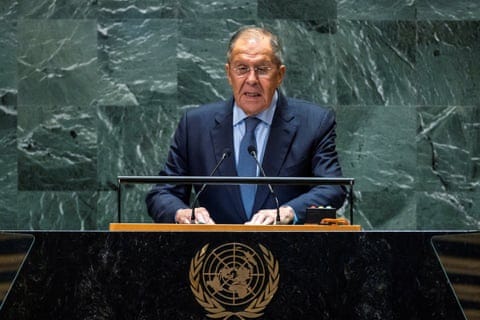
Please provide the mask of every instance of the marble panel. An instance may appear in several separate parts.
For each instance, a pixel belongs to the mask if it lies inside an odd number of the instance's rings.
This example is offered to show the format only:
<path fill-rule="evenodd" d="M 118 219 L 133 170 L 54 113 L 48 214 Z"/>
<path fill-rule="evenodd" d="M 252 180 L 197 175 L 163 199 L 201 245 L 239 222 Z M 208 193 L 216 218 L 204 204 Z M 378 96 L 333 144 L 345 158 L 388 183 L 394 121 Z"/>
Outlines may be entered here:
<path fill-rule="evenodd" d="M 411 190 L 415 188 L 416 166 L 416 146 L 415 142 L 416 126 L 415 120 L 416 114 L 416 109 L 412 107 L 398 107 L 386 108 L 381 106 L 373 107 L 353 107 L 338 107 L 337 112 L 337 145 L 344 176 L 356 178 L 355 188 L 362 191 Z"/>
<path fill-rule="evenodd" d="M 473 0 L 458 0 L 454 1 L 446 0 L 416 0 L 415 5 L 417 9 L 417 19 L 420 20 L 480 20 L 480 2 Z"/>
<path fill-rule="evenodd" d="M 480 186 L 480 107 L 471 107 L 452 106 L 448 107 L 426 107 L 418 108 L 417 163 L 417 174 L 419 178 L 416 183 L 416 189 L 424 191 L 446 192 L 459 191 L 468 191 L 479 190 Z"/>
<path fill-rule="evenodd" d="M 415 23 L 404 21 L 359 21 L 339 20 L 338 32 L 336 37 L 338 64 L 337 89 L 338 105 L 390 105 L 405 106 L 414 105 L 417 91 L 415 80 L 415 48 L 416 30 Z"/>
<path fill-rule="evenodd" d="M 97 96 L 97 59 L 96 22 L 92 20 L 19 20 L 18 31 L 18 40 L 19 44 L 18 51 L 18 93 L 19 104 L 26 105 L 72 105 L 83 106 L 91 104 Z"/>
<path fill-rule="evenodd" d="M 115 107 L 100 107 L 98 111 L 98 179 L 101 190 L 116 190 L 117 176 L 122 175 L 156 175 L 163 167 L 173 134 L 181 113 L 173 106 L 159 106 L 141 108 Z"/>
<path fill-rule="evenodd" d="M 179 43 L 177 49 L 178 79 L 178 104 L 188 106 L 206 103 L 219 100 L 224 100 L 230 97 L 231 93 L 225 72 L 226 55 L 229 39 L 235 30 L 243 24 L 252 24 L 253 20 L 244 22 L 223 20 L 182 20 L 179 26 Z"/>
<path fill-rule="evenodd" d="M 282 41 L 284 48 L 284 58 L 287 69 L 282 88 L 286 95 L 310 101 L 319 104 L 335 105 L 337 103 L 336 96 L 336 64 L 335 41 L 336 26 L 334 22 L 326 20 L 304 21 L 274 20 L 271 24 L 271 28 L 277 32 Z"/>
<path fill-rule="evenodd" d="M 17 102 L 17 79 L 16 56 L 16 51 L 18 43 L 16 34 L 17 28 L 17 23 L 14 21 L 2 21 L 0 18 L 0 30 L 2 31 L 0 34 L 0 89 L 0 105 L 7 106 L 16 106 Z"/>
<path fill-rule="evenodd" d="M 146 194 L 150 190 L 152 186 L 147 184 L 129 185 L 122 184 L 121 197 L 121 213 L 120 218 L 122 223 L 151 223 L 152 219 L 148 214 L 145 201 Z M 100 191 L 97 206 L 97 230 L 108 230 L 110 223 L 118 222 L 118 196 L 116 191 Z"/>
<path fill-rule="evenodd" d="M 478 58 L 480 54 L 480 21 L 420 21 L 418 25 L 417 64 L 417 87 L 418 93 L 417 104 L 422 105 L 477 105 L 480 98 L 480 62 Z"/>
<path fill-rule="evenodd" d="M 244 19 L 255 18 L 257 15 L 257 1 L 247 0 L 223 0 L 215 1 L 193 0 L 183 0 L 179 2 L 179 8 L 178 17 L 190 19 L 194 18 L 209 19 L 219 19 L 223 18 L 230 19 Z"/>
<path fill-rule="evenodd" d="M 16 223 L 17 211 L 17 205 L 16 201 L 17 193 L 17 162 L 16 141 L 17 111 L 12 107 L 0 106 L 0 192 L 0 230 L 16 229 L 17 225 Z"/>
<path fill-rule="evenodd" d="M 0 3 L 0 21 L 5 20 L 12 20 L 17 18 L 18 10 L 19 0 L 2 0 Z"/>
<path fill-rule="evenodd" d="M 92 109 L 71 106 L 19 106 L 18 117 L 18 190 L 91 190 L 96 188 L 97 148 L 96 116 Z"/>
<path fill-rule="evenodd" d="M 96 18 L 97 14 L 97 10 L 98 0 L 64 0 L 60 1 L 54 0 L 46 0 L 24 1 L 20 0 L 18 8 L 18 16 L 24 19 L 89 19 Z"/>
<path fill-rule="evenodd" d="M 98 230 L 109 230 L 109 224 L 112 223 L 118 222 L 118 202 L 117 191 L 98 191 L 98 200 L 96 205 L 98 214 L 96 223 L 97 223 Z M 127 210 L 121 213 L 125 213 L 123 218 L 127 218 L 126 217 L 130 211 Z M 125 200 L 121 202 L 125 204 Z M 138 209 L 137 211 L 139 212 L 142 210 Z M 149 223 L 151 220 L 149 218 Z"/>
<path fill-rule="evenodd" d="M 295 1 L 287 0 L 258 0 L 258 14 L 259 18 L 264 19 L 278 18 L 283 19 L 298 19 L 307 20 L 330 19 L 335 19 L 337 14 L 336 0 L 317 0 L 313 1 L 309 0 L 299 0 Z"/>
<path fill-rule="evenodd" d="M 98 229 L 96 208 L 98 200 L 98 193 L 93 191 L 69 192 L 65 192 L 19 191 L 17 199 L 18 203 L 17 229 L 24 230 L 94 230 Z M 100 215 L 104 214 L 101 211 Z"/>
<path fill-rule="evenodd" d="M 161 20 L 155 19 L 149 20 L 125 19 L 121 20 L 102 20 L 98 25 L 99 63 L 101 78 L 101 93 L 98 101 L 99 105 L 132 106 L 148 106 L 175 101 L 177 93 L 176 66 L 177 20 Z"/>
<path fill-rule="evenodd" d="M 418 225 L 417 229 L 434 230 L 480 230 L 480 196 L 478 192 L 417 192 L 417 217 Z"/>
<path fill-rule="evenodd" d="M 410 0 L 337 0 L 337 9 L 338 19 L 357 20 L 415 20 L 416 16 L 416 1 Z"/>
<path fill-rule="evenodd" d="M 176 0 L 98 0 L 99 4 L 99 18 L 116 19 L 140 19 L 163 18 L 175 18 L 178 16 L 179 12 L 180 1 Z"/>
<path fill-rule="evenodd" d="M 354 223 L 361 225 L 364 230 L 417 230 L 416 194 L 414 190 L 399 190 L 394 188 L 375 192 L 367 191 L 365 192 L 361 191 L 355 192 L 354 213 Z"/>

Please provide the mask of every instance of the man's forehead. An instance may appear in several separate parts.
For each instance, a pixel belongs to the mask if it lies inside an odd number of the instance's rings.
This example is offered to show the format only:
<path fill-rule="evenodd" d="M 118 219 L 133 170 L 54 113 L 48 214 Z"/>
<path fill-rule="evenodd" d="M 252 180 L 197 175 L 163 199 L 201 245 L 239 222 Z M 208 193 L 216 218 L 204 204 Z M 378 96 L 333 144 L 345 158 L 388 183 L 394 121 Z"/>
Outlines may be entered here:
<path fill-rule="evenodd" d="M 253 58 L 261 56 L 271 58 L 273 55 L 273 50 L 272 50 L 268 36 L 263 36 L 262 34 L 261 38 L 257 37 L 242 37 L 238 39 L 233 47 L 232 56 L 241 56 Z"/>
<path fill-rule="evenodd" d="M 247 63 L 251 62 L 252 63 L 271 63 L 273 59 L 272 58 L 271 54 L 267 53 L 260 52 L 258 53 L 254 53 L 238 52 L 233 54 L 232 58 L 232 62 Z"/>
<path fill-rule="evenodd" d="M 257 31 L 246 31 L 246 32 L 239 36 L 237 40 L 234 45 L 238 45 L 241 44 L 246 45 L 257 46 L 261 44 L 270 44 L 270 36 Z"/>
<path fill-rule="evenodd" d="M 261 41 L 261 39 L 259 39 L 256 37 L 250 37 L 246 39 L 245 39 L 248 45 L 258 45 Z"/>

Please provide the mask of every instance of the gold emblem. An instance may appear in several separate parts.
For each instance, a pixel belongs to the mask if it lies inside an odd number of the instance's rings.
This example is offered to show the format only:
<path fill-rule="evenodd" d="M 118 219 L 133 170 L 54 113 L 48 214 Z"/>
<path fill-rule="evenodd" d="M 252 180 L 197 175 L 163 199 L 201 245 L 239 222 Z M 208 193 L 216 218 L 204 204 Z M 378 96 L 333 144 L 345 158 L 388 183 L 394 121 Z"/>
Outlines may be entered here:
<path fill-rule="evenodd" d="M 270 302 L 278 288 L 279 278 L 279 272 L 278 261 L 274 259 L 272 253 L 259 243 L 260 254 L 252 248 L 241 243 L 226 243 L 208 252 L 209 244 L 205 245 L 194 257 L 191 261 L 189 275 L 191 289 L 197 301 L 207 312 L 207 317 L 218 319 L 228 319 L 235 315 L 238 319 L 257 318 L 263 315 L 263 311 Z"/>

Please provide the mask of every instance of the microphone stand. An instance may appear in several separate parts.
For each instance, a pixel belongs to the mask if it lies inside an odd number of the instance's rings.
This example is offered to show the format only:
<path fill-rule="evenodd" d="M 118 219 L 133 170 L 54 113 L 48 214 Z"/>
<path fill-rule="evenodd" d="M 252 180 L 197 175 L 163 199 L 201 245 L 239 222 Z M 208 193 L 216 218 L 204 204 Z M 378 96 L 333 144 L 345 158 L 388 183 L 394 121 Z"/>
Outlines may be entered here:
<path fill-rule="evenodd" d="M 192 207 L 191 220 L 192 222 L 195 221 L 195 208 L 197 204 L 200 194 L 203 192 L 207 185 L 205 182 L 197 193 L 192 203 Z M 216 172 L 225 159 L 229 157 L 231 153 L 230 149 L 226 148 L 223 153 L 222 156 L 210 174 L 210 176 L 213 176 Z"/>
<path fill-rule="evenodd" d="M 267 185 L 272 196 L 273 197 L 276 204 L 276 212 L 277 210 L 275 222 L 274 224 L 279 224 L 280 222 L 280 207 L 278 199 L 270 183 L 267 184 Z M 257 152 L 256 148 L 252 145 L 251 145 L 249 146 L 248 147 L 248 151 L 249 153 L 254 159 L 263 176 L 263 177 L 267 177 L 264 170 L 257 157 Z"/>

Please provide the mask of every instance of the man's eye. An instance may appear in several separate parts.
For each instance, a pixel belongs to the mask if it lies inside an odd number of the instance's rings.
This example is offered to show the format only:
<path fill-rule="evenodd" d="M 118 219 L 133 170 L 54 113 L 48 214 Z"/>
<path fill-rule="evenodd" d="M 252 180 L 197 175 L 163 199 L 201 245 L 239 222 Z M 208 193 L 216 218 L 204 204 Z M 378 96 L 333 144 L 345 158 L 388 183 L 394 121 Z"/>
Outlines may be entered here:
<path fill-rule="evenodd" d="M 245 66 L 240 66 L 236 67 L 237 71 L 241 73 L 245 73 L 248 72 L 249 68 Z"/>
<path fill-rule="evenodd" d="M 269 67 L 263 66 L 264 67 L 260 66 L 262 67 L 257 67 L 257 69 L 256 69 L 259 74 L 266 74 L 268 73 L 270 69 Z"/>

